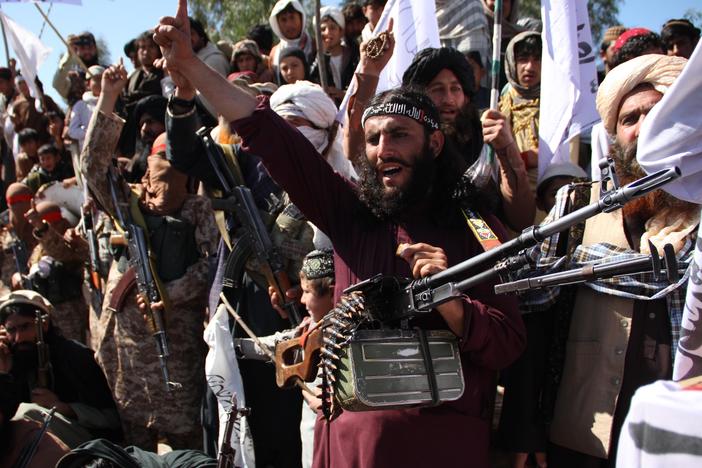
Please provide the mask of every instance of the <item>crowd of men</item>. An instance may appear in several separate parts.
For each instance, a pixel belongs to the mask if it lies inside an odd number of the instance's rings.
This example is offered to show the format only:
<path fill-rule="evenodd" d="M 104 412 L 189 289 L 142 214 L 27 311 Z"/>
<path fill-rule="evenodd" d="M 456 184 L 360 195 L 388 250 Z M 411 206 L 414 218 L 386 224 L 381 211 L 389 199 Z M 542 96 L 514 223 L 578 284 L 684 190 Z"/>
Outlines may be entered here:
<path fill-rule="evenodd" d="M 493 466 L 614 467 L 621 428 L 637 388 L 671 376 L 686 286 L 641 274 L 516 295 L 496 295 L 494 277 L 410 320 L 410 328 L 451 331 L 457 341 L 463 393 L 451 401 L 370 411 L 340 410 L 329 390 L 336 379 L 322 371 L 304 388 L 280 388 L 266 346 L 316 330 L 336 304 L 350 304 L 343 290 L 380 273 L 401 278 L 425 278 L 482 253 L 532 225 L 554 221 L 601 198 L 600 169 L 613 170 L 622 186 L 645 175 L 634 158 L 642 122 L 679 76 L 698 43 L 701 31 L 685 18 L 668 20 L 659 33 L 638 27 L 613 26 L 605 31 L 599 52 L 604 65 L 596 102 L 602 121 L 582 138 L 570 161 L 538 170 L 542 44 L 540 20 L 519 17 L 517 0 L 503 2 L 503 63 L 499 107 L 489 110 L 488 76 L 494 0 L 436 1 L 442 47 L 420 50 L 404 73 L 401 87 L 377 93 L 379 78 L 396 48 L 392 30 L 374 35 L 385 0 L 322 7 L 319 25 L 312 23 L 298 0 L 278 0 L 266 24 L 253 25 L 246 38 L 214 43 L 202 23 L 187 15 L 187 1 L 179 0 L 177 12 L 123 47 L 132 65 L 103 63 L 92 32 L 71 35 L 51 84 L 65 102 L 57 103 L 44 93 L 33 96 L 16 65 L 0 69 L 3 132 L 0 297 L 0 466 L 214 466 L 224 444 L 222 392 L 204 364 L 223 352 L 232 362 L 249 414 L 237 424 L 237 466 L 284 467 Z M 531 264 L 512 276 L 529 275 L 610 258 L 634 258 L 670 244 L 680 262 L 692 258 L 701 208 L 657 191 L 612 212 L 600 214 L 545 241 L 530 251 Z M 230 347 L 212 346 L 204 329 L 223 317 Z M 338 107 L 354 80 L 342 127 L 337 122 Z M 495 151 L 494 175 L 485 169 L 484 145 Z M 342 346 L 327 341 L 322 355 Z M 487 28 L 472 28 L 476 13 Z M 322 43 L 315 45 L 313 29 L 320 28 Z"/>

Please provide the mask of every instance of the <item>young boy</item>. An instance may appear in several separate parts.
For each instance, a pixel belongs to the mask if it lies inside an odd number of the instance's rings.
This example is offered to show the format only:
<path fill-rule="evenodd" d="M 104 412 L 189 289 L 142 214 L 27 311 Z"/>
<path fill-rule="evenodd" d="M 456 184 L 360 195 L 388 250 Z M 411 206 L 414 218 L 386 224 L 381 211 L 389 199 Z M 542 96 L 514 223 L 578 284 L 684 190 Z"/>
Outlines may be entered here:
<path fill-rule="evenodd" d="M 280 51 L 287 47 L 297 47 L 303 51 L 307 59 L 308 63 L 312 63 L 315 51 L 315 45 L 313 41 L 305 31 L 306 23 L 306 13 L 298 0 L 280 0 L 274 5 L 269 18 L 269 22 L 273 31 L 281 41 L 271 51 L 270 55 L 272 68 L 275 76 L 278 76 L 278 69 L 280 61 Z"/>
<path fill-rule="evenodd" d="M 339 105 L 352 78 L 359 58 L 356 50 L 342 43 L 344 35 L 345 21 L 342 11 L 336 7 L 323 7 L 320 12 L 322 46 L 324 53 L 321 66 L 316 60 L 313 65 L 311 74 L 314 81 L 320 82 L 321 73 L 325 74 L 327 87 L 325 91 Z"/>
<path fill-rule="evenodd" d="M 54 181 L 64 181 L 65 184 L 73 183 L 75 180 L 72 167 L 64 162 L 58 149 L 52 144 L 45 144 L 40 147 L 38 151 L 38 162 L 31 170 L 23 182 L 31 188 L 35 193 L 44 184 Z"/>

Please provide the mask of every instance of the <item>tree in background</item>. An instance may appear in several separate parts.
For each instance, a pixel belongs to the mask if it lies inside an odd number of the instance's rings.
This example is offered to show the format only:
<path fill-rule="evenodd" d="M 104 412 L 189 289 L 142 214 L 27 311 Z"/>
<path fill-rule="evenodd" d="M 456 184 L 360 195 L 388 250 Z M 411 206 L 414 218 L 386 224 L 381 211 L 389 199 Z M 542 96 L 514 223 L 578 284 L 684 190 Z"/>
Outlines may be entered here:
<path fill-rule="evenodd" d="M 236 42 L 241 39 L 245 38 L 247 32 L 254 26 L 258 24 L 267 24 L 270 13 L 277 0 L 191 0 L 189 2 L 192 16 L 201 21 L 213 41 L 224 39 Z M 300 0 L 308 16 L 308 30 L 311 26 L 311 14 L 313 10 L 313 0 Z"/>
<path fill-rule="evenodd" d="M 691 22 L 698 27 L 702 24 L 702 10 L 691 8 L 684 13 L 683 17 L 687 19 Z"/>
<path fill-rule="evenodd" d="M 610 27 L 619 24 L 617 17 L 622 0 L 589 0 L 588 7 L 591 29 L 594 43 L 599 45 L 603 32 Z M 521 17 L 526 17 L 541 18 L 541 4 L 540 0 L 522 0 L 519 5 L 519 12 Z"/>

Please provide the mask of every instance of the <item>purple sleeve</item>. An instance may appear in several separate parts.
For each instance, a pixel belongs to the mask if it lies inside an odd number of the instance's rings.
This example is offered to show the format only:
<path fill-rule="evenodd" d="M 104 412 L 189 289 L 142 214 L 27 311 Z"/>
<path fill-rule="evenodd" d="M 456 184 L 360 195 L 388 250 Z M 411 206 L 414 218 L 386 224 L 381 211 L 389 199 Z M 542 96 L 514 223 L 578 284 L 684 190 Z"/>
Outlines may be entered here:
<path fill-rule="evenodd" d="M 461 350 L 470 355 L 471 361 L 490 369 L 497 370 L 507 367 L 520 356 L 526 345 L 526 330 L 519 311 L 517 299 L 513 296 L 494 294 L 494 286 L 498 281 L 494 280 L 470 289 L 464 303 L 464 332 L 461 338 Z M 501 240 L 508 239 L 506 232 L 501 224 L 494 216 L 482 214 L 485 220 Z"/>
<path fill-rule="evenodd" d="M 249 117 L 231 123 L 232 130 L 241 136 L 243 149 L 260 157 L 272 177 L 289 195 L 291 199 L 310 221 L 323 231 L 334 241 L 352 226 L 351 218 L 348 214 L 360 203 L 350 182 L 335 172 L 304 136 L 270 109 L 267 98 L 262 98 L 253 114 Z"/>

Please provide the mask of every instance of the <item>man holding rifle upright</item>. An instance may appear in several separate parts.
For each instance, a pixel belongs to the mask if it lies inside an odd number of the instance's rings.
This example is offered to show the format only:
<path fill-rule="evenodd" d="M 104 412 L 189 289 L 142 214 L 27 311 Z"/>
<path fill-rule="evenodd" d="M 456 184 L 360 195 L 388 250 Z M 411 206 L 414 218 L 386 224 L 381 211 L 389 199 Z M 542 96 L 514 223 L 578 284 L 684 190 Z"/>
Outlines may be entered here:
<path fill-rule="evenodd" d="M 92 439 L 102 437 L 117 441 L 121 439 L 121 430 L 115 405 L 104 375 L 94 359 L 92 351 L 78 342 L 64 338 L 52 322 L 53 306 L 37 292 L 26 290 L 18 290 L 0 298 L 0 380 L 15 388 L 15 392 L 21 404 L 16 414 L 3 414 L 4 418 L 26 418 L 42 422 L 44 413 L 54 407 L 56 411 L 50 430 L 71 448 Z"/>
<path fill-rule="evenodd" d="M 176 18 L 164 18 L 154 34 L 170 70 L 186 77 L 217 109 L 243 139 L 243 146 L 260 156 L 273 178 L 284 188 L 306 217 L 330 237 L 335 249 L 335 300 L 344 288 L 379 273 L 418 278 L 445 270 L 448 266 L 482 252 L 482 246 L 469 229 L 461 209 L 478 207 L 478 193 L 454 169 L 458 156 L 444 149 L 444 135 L 439 129 L 439 114 L 427 95 L 401 88 L 375 97 L 364 112 L 365 148 L 360 185 L 356 187 L 333 170 L 302 134 L 251 95 L 229 83 L 195 57 L 190 47 L 186 0 L 180 0 Z M 471 466 L 487 467 L 491 401 L 495 371 L 511 363 L 524 348 L 524 329 L 513 298 L 494 296 L 489 283 L 468 291 L 468 296 L 446 302 L 413 324 L 425 329 L 449 329 L 458 337 L 466 389 L 458 400 L 435 407 L 344 413 L 330 423 L 319 419 L 316 424 L 314 466 L 350 467 L 423 466 L 453 466 L 457 459 L 470 460 Z M 482 214 L 493 229 L 502 235 L 503 229 L 492 215 Z"/>
<path fill-rule="evenodd" d="M 147 171 L 140 184 L 130 186 L 114 171 L 113 156 L 124 121 L 113 113 L 115 103 L 126 82 L 126 71 L 119 65 L 108 68 L 103 75 L 102 90 L 88 130 L 81 160 L 83 176 L 100 207 L 113 217 L 123 234 L 121 253 L 116 256 L 108 276 L 100 322 L 102 331 L 96 351 L 98 361 L 105 371 L 116 400 L 124 428 L 126 442 L 155 452 L 158 438 L 165 437 L 174 449 L 201 447 L 202 437 L 198 422 L 204 367 L 203 323 L 207 299 L 208 257 L 217 245 L 217 230 L 209 199 L 187 193 L 187 175 L 171 167 L 165 157 L 165 135 L 156 139 L 147 162 Z"/>

